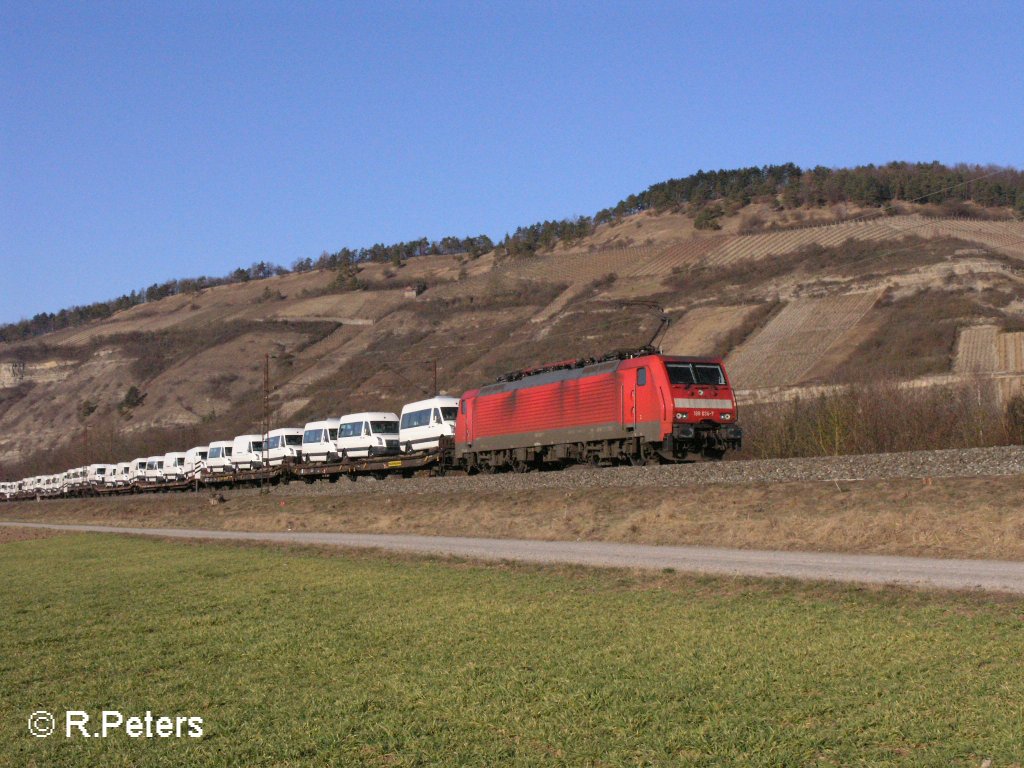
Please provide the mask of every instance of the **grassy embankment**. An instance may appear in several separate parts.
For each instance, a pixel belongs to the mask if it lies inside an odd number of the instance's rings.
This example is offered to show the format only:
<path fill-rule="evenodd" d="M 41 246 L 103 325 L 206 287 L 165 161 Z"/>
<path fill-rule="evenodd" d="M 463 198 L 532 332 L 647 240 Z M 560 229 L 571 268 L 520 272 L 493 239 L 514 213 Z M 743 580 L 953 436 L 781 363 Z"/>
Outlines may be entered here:
<path fill-rule="evenodd" d="M 988 757 L 998 766 L 1024 761 L 1024 671 L 1019 662 L 1022 602 L 1005 598 L 878 590 L 566 569 L 499 568 L 417 559 L 160 542 L 96 536 L 64 536 L 1 544 L 0 694 L 6 715 L 0 720 L 0 765 L 581 765 L 978 765 Z M 26 716 L 39 708 L 199 715 L 206 725 L 203 739 L 130 739 L 121 731 L 102 739 L 31 738 Z"/>
<path fill-rule="evenodd" d="M 803 550 L 962 558 L 1024 560 L 1024 476 L 1002 477 L 901 479 L 869 481 L 752 483 L 584 489 L 540 488 L 532 490 L 499 491 L 467 488 L 445 492 L 433 491 L 433 481 L 389 479 L 382 484 L 365 481 L 332 494 L 304 495 L 302 489 L 274 491 L 268 496 L 226 492 L 227 502 L 211 506 L 208 494 L 180 494 L 0 504 L 0 519 L 47 523 L 78 523 L 144 527 L 174 527 L 266 531 L 325 531 L 571 540 L 578 539 L 669 545 L 704 545 L 756 549 Z"/>

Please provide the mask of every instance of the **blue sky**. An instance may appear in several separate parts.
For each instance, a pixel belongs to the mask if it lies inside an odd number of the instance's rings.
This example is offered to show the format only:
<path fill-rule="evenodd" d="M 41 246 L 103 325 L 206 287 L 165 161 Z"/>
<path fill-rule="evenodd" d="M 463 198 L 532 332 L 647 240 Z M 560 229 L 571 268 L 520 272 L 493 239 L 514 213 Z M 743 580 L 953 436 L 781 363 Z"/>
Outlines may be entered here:
<path fill-rule="evenodd" d="M 502 236 L 519 224 L 594 212 L 656 182 L 705 169 L 788 162 L 842 166 L 899 159 L 1024 166 L 1024 3 L 581 3 L 115 3 L 51 4 L 8 0 L 0 8 L 0 322 L 103 299 L 170 278 L 227 272 L 263 259 L 286 264 L 327 250 L 449 234 Z"/>

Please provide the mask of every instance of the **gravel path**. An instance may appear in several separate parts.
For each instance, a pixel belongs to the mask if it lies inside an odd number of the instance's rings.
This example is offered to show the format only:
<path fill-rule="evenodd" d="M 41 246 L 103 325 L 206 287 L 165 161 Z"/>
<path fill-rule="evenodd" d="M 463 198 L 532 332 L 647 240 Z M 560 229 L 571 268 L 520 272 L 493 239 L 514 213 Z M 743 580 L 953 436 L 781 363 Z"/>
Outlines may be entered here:
<path fill-rule="evenodd" d="M 526 491 L 545 488 L 565 489 L 614 487 L 681 486 L 726 483 L 825 481 L 934 477 L 968 477 L 1024 474 L 1024 445 L 991 448 L 946 450 L 814 458 L 710 462 L 644 467 L 587 468 L 575 467 L 562 471 L 491 475 L 402 478 L 394 475 L 381 482 L 364 476 L 355 482 L 342 479 L 333 484 L 323 481 L 312 484 L 297 482 L 275 488 L 274 496 L 337 495 L 360 493 L 429 493 Z M 234 494 L 259 493 L 255 488 L 229 491 Z"/>
<path fill-rule="evenodd" d="M 189 539 L 249 541 L 384 549 L 398 552 L 451 555 L 487 560 L 508 560 L 536 563 L 582 564 L 587 566 L 674 570 L 709 574 L 772 577 L 956 589 L 977 589 L 1024 594 L 1024 563 L 1003 561 L 938 559 L 797 552 L 780 552 L 699 547 L 675 547 L 596 542 L 559 542 L 452 537 L 327 533 L 241 532 L 212 530 L 115 527 L 91 525 L 53 525 L 0 522 L 0 526 L 16 526 L 80 532 L 115 533 Z"/>

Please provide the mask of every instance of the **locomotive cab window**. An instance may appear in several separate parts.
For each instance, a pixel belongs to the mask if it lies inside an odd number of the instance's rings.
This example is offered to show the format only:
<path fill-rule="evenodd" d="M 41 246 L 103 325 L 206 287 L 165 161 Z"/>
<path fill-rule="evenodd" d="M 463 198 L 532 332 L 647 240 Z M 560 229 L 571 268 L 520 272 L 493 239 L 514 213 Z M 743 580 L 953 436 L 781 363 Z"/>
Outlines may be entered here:
<path fill-rule="evenodd" d="M 725 379 L 721 366 L 713 364 L 665 363 L 669 375 L 670 383 L 674 385 L 716 385 L 721 386 L 725 384 Z"/>
<path fill-rule="evenodd" d="M 644 386 L 647 381 L 647 370 L 645 367 L 637 368 L 637 386 Z"/>
<path fill-rule="evenodd" d="M 693 366 L 696 379 L 698 384 L 713 385 L 725 385 L 724 376 L 721 367 L 717 365 L 703 364 L 705 365 L 696 364 Z"/>

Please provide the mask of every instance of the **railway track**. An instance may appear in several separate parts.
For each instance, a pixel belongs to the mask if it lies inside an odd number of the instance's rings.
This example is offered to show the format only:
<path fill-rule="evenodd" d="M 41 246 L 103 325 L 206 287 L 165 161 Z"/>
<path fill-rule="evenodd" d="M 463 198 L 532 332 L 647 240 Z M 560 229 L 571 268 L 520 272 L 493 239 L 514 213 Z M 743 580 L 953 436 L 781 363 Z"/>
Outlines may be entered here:
<path fill-rule="evenodd" d="M 552 471 L 468 476 L 457 471 L 440 477 L 390 475 L 385 481 L 366 474 L 356 482 L 317 482 L 310 484 L 299 482 L 273 487 L 274 497 L 294 497 L 315 496 L 336 497 L 371 494 L 454 494 L 480 492 L 520 492 L 545 489 L 563 489 L 567 491 L 608 488 L 691 487 L 699 485 L 819 482 L 838 483 L 907 478 L 975 477 L 1024 475 L 1024 445 L 989 448 L 963 449 L 829 457 L 709 462 L 654 466 L 589 468 L 580 466 L 560 471 Z M 233 496 L 260 495 L 260 489 L 253 487 L 223 491 Z M 137 502 L 151 499 L 158 503 L 160 493 L 130 497 Z"/>

